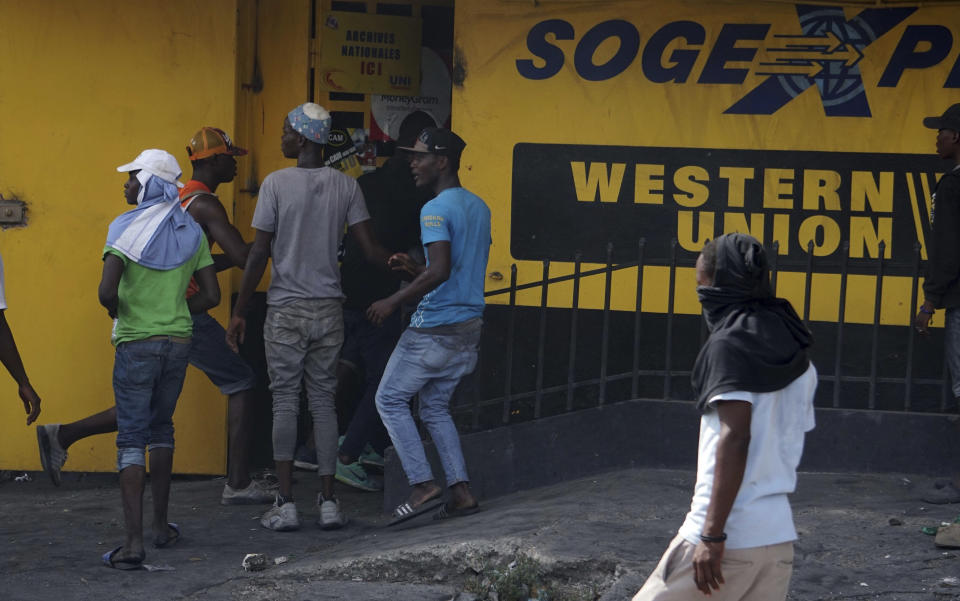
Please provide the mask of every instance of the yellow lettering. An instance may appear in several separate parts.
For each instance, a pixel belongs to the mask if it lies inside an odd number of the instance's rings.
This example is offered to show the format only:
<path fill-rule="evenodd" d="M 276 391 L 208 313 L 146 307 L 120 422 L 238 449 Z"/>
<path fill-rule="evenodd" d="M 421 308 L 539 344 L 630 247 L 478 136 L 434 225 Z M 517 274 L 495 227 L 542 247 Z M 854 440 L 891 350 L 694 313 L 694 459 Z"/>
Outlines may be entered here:
<path fill-rule="evenodd" d="M 893 198 L 894 176 L 893 172 L 879 172 L 879 182 L 875 180 L 872 172 L 860 171 L 851 171 L 851 211 L 864 211 L 867 200 L 873 212 L 893 212 Z"/>
<path fill-rule="evenodd" d="M 702 211 L 696 212 L 698 219 L 698 225 L 696 233 L 694 230 L 694 211 L 678 211 L 678 242 L 682 248 L 688 251 L 701 251 L 707 240 L 714 238 L 714 212 Z"/>
<path fill-rule="evenodd" d="M 750 235 L 758 240 L 762 243 L 764 240 L 764 223 L 765 217 L 763 213 L 751 213 L 748 225 L 746 214 L 737 212 L 730 212 L 723 215 L 724 222 L 723 233 L 745 233 Z"/>
<path fill-rule="evenodd" d="M 571 168 L 578 201 L 585 202 L 594 202 L 599 192 L 600 202 L 617 202 L 625 170 L 626 165 L 622 163 L 612 163 L 609 176 L 606 163 L 591 162 L 588 173 L 585 163 L 572 161 Z"/>
<path fill-rule="evenodd" d="M 753 179 L 755 173 L 753 168 L 741 167 L 720 167 L 719 172 L 719 177 L 728 180 L 728 206 L 733 207 L 744 207 L 745 190 L 746 180 Z"/>
<path fill-rule="evenodd" d="M 875 229 L 872 218 L 863 216 L 850 216 L 850 258 L 864 258 L 866 254 L 871 258 L 879 258 L 879 242 L 883 240 L 885 245 L 884 258 L 890 259 L 892 251 L 892 217 L 878 217 Z"/>
<path fill-rule="evenodd" d="M 841 175 L 833 170 L 804 170 L 803 177 L 803 210 L 820 211 L 820 201 L 823 200 L 823 209 L 837 211 L 841 210 L 839 195 L 837 191 L 841 183 Z"/>
<path fill-rule="evenodd" d="M 763 207 L 769 209 L 793 209 L 793 186 L 794 170 L 790 169 L 783 169 L 769 168 L 764 170 L 764 184 Z"/>
<path fill-rule="evenodd" d="M 645 204 L 663 204 L 663 198 L 664 180 L 663 182 L 664 169 L 664 165 L 637 164 L 635 168 L 635 191 L 634 202 Z"/>
<path fill-rule="evenodd" d="M 826 256 L 836 251 L 841 241 L 840 227 L 835 220 L 823 215 L 817 215 L 806 218 L 801 224 L 798 231 L 798 239 L 802 250 L 807 251 L 811 242 L 813 243 L 813 256 Z M 818 241 L 818 237 L 822 231 L 822 240 Z"/>
<path fill-rule="evenodd" d="M 780 213 L 773 216 L 773 240 L 778 243 L 778 255 L 787 255 L 789 252 L 789 224 L 790 218 L 789 214 L 784 214 Z"/>
<path fill-rule="evenodd" d="M 677 169 L 674 174 L 674 184 L 677 189 L 687 194 L 674 193 L 673 198 L 678 205 L 690 208 L 695 208 L 704 204 L 709 196 L 709 190 L 702 182 L 709 182 L 709 175 L 704 168 L 697 166 L 685 166 Z"/>

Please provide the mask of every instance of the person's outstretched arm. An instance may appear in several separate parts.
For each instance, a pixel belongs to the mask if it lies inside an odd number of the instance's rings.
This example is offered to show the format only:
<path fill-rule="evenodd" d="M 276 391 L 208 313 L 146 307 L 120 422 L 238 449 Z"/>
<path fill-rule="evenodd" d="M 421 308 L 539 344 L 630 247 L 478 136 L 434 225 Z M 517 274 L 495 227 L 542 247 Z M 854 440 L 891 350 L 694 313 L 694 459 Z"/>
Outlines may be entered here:
<path fill-rule="evenodd" d="M 451 267 L 451 245 L 449 241 L 438 241 L 427 244 L 429 263 L 416 277 L 409 285 L 399 290 L 391 296 L 372 303 L 367 310 L 367 318 L 373 323 L 378 326 L 404 303 L 418 299 L 442 284 L 450 277 Z"/>
<path fill-rule="evenodd" d="M 357 242 L 368 262 L 386 271 L 390 270 L 389 263 L 390 253 L 379 242 L 376 238 L 370 220 L 365 220 L 348 227 L 348 235 L 353 236 Z"/>
<path fill-rule="evenodd" d="M 258 229 L 247 259 L 240 288 L 226 336 L 227 343 L 235 352 L 239 352 L 239 345 L 243 342 L 246 323 L 245 319 L 249 301 L 256 289 L 266 269 L 267 263 L 271 255 L 271 246 L 274 233 Z"/>
<path fill-rule="evenodd" d="M 707 595 L 724 584 L 721 567 L 725 545 L 723 540 L 725 524 L 741 486 L 747 460 L 751 433 L 752 406 L 748 401 L 717 401 L 716 406 L 721 426 L 716 455 L 716 462 L 712 492 L 701 535 L 715 540 L 710 542 L 702 541 L 696 547 L 693 558 L 694 578 L 700 591 Z"/>
<path fill-rule="evenodd" d="M 27 417 L 26 422 L 28 426 L 36 420 L 40 413 L 41 407 L 41 400 L 31 385 L 27 376 L 11 330 L 5 316 L 5 310 L 0 310 L 0 360 L 11 376 L 19 384 L 19 395 L 23 403 Z"/>

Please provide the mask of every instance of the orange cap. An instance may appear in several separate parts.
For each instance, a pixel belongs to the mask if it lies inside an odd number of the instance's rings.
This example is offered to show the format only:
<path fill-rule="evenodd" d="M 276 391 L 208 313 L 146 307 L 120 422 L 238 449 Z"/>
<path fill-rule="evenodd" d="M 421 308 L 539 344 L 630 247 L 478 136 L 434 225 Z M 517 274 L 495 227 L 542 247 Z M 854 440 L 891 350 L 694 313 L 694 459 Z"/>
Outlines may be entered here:
<path fill-rule="evenodd" d="M 229 136 L 221 129 L 210 127 L 203 127 L 193 136 L 187 149 L 188 155 L 191 161 L 199 160 L 219 154 L 238 156 L 246 155 L 248 150 L 234 146 Z"/>

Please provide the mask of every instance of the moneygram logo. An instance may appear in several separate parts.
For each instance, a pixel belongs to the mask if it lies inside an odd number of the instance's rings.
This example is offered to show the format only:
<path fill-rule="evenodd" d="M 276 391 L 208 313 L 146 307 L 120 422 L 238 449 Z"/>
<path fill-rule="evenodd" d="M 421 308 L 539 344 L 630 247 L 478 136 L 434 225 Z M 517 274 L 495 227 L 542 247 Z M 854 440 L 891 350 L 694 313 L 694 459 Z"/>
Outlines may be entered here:
<path fill-rule="evenodd" d="M 753 73 L 766 78 L 725 110 L 726 114 L 772 115 L 809 88 L 816 85 L 826 116 L 869 117 L 871 112 L 860 70 L 860 61 L 870 50 L 871 44 L 911 16 L 916 7 L 868 8 L 848 19 L 842 7 L 799 5 L 795 6 L 802 34 L 771 33 L 771 23 L 724 23 L 712 47 L 706 48 L 706 27 L 694 21 L 674 21 L 663 26 L 652 35 L 641 50 L 641 36 L 635 24 L 619 19 L 597 23 L 578 38 L 574 25 L 563 19 L 548 19 L 535 24 L 527 34 L 526 46 L 533 58 L 517 58 L 515 67 L 520 75 L 531 80 L 548 79 L 559 73 L 568 59 L 563 42 L 577 40 L 572 55 L 575 72 L 586 81 L 606 81 L 634 68 L 652 83 L 685 83 L 691 78 L 700 52 L 707 52 L 707 58 L 695 82 L 699 84 L 742 85 L 751 70 L 730 64 L 753 63 Z M 939 24 L 906 26 L 877 83 L 878 87 L 896 87 L 906 70 L 930 68 L 941 63 L 952 50 L 953 34 L 949 28 Z M 599 64 L 594 61 L 597 48 L 614 37 L 620 45 L 612 57 Z M 943 88 L 960 88 L 960 57 L 944 81 Z"/>

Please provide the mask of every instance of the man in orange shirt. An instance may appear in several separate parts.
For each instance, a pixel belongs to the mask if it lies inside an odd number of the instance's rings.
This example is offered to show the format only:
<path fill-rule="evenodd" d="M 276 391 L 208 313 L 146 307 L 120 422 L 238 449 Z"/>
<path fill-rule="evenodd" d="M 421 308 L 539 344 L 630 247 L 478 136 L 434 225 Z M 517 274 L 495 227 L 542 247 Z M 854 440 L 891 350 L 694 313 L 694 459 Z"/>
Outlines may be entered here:
<path fill-rule="evenodd" d="M 225 345 L 225 329 L 212 317 L 204 312 L 193 315 L 193 333 L 188 362 L 204 372 L 223 394 L 228 396 L 228 420 L 229 438 L 228 477 L 221 498 L 221 504 L 264 504 L 273 502 L 275 492 L 264 483 L 249 477 L 250 418 L 255 382 L 254 372 L 244 360 Z M 225 253 L 212 256 L 217 272 L 236 266 L 241 268 L 245 265 L 249 248 L 236 228 L 230 223 L 225 208 L 214 193 L 219 184 L 231 182 L 236 176 L 236 156 L 247 155 L 247 150 L 234 146 L 228 135 L 220 129 L 205 126 L 193 136 L 187 149 L 193 168 L 193 177 L 180 191 L 180 206 L 204 229 L 211 246 L 216 242 Z M 67 448 L 78 440 L 92 435 L 116 431 L 116 408 L 111 408 L 70 424 L 53 424 L 37 426 L 40 455 L 44 468 L 57 486 L 60 482 L 60 471 L 67 458 Z M 187 297 L 195 293 L 196 285 L 191 281 Z"/>

